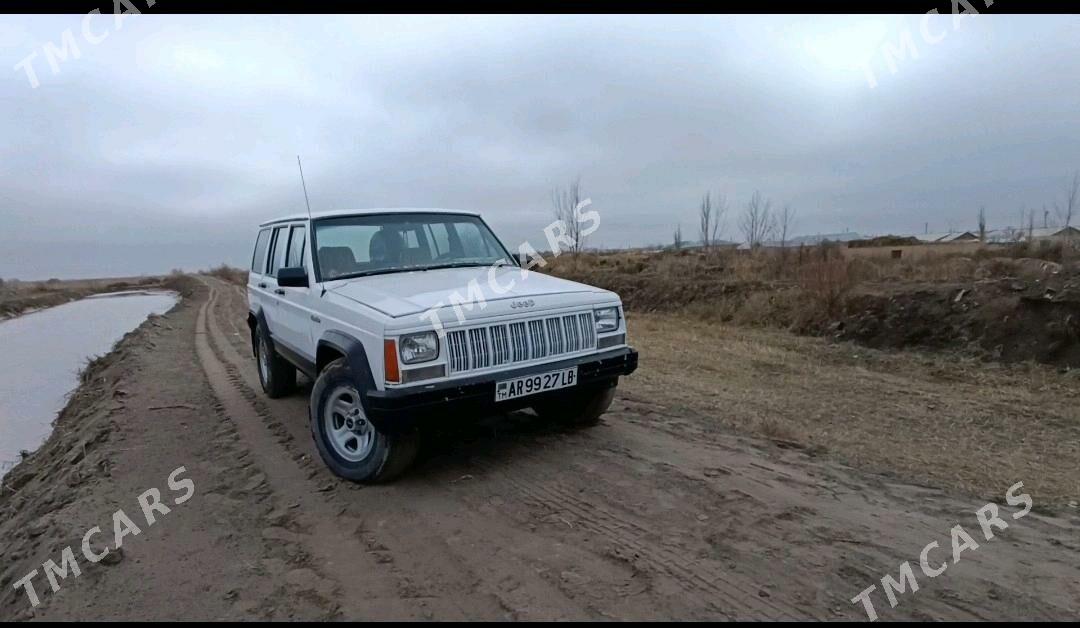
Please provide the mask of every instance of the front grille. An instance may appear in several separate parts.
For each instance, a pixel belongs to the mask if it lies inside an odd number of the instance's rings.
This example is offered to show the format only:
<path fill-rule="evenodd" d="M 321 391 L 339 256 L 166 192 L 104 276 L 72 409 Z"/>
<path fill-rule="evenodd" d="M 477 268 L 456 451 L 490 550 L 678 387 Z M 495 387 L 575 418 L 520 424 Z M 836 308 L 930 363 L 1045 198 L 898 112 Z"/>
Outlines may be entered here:
<path fill-rule="evenodd" d="M 596 349 L 596 339 L 593 313 L 590 311 L 455 330 L 447 332 L 445 344 L 448 352 L 450 372 L 457 373 L 566 355 Z"/>

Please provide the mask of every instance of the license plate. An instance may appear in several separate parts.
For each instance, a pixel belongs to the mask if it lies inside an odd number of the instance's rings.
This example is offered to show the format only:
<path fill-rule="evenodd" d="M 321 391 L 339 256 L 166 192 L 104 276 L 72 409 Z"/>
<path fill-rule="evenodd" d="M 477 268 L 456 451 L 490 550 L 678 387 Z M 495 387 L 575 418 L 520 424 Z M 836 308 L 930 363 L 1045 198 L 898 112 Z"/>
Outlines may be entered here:
<path fill-rule="evenodd" d="M 495 397 L 496 402 L 509 400 L 533 394 L 574 386 L 577 382 L 577 366 L 569 368 L 535 375 L 527 376 L 496 382 Z"/>

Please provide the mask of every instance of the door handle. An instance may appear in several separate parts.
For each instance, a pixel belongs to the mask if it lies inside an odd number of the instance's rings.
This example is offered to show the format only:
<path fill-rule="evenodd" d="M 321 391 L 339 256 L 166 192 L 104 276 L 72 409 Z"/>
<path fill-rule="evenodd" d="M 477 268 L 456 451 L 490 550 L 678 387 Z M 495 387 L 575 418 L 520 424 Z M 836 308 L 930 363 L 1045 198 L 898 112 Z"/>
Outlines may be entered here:
<path fill-rule="evenodd" d="M 261 288 L 265 289 L 267 286 L 268 285 L 264 282 L 261 282 L 257 284 L 259 288 Z"/>
<path fill-rule="evenodd" d="M 286 294 L 284 290 L 280 288 L 274 290 L 275 294 L 279 295 L 283 295 L 282 296 Z"/>

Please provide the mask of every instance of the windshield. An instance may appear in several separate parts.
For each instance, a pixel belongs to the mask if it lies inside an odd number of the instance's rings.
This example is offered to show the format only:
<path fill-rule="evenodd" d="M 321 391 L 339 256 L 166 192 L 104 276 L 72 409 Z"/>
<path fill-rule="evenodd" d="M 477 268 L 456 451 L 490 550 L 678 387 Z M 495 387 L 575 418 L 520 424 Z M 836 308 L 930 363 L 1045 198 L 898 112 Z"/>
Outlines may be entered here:
<path fill-rule="evenodd" d="M 385 214 L 322 219 L 315 221 L 314 231 L 320 277 L 324 281 L 372 274 L 462 266 L 486 266 L 502 262 L 509 263 L 510 255 L 486 225 L 479 217 L 466 215 L 409 213 L 405 214 Z"/>

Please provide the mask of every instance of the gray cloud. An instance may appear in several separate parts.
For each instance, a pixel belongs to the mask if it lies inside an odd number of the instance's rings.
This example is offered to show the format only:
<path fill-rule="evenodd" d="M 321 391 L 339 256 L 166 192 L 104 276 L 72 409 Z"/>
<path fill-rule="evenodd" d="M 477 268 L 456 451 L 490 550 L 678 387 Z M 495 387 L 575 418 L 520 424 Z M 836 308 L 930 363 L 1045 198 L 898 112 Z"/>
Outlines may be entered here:
<path fill-rule="evenodd" d="M 985 204 L 992 224 L 1017 223 L 1020 206 L 1053 205 L 1071 171 L 1080 167 L 1080 84 L 1080 45 L 1075 17 L 971 16 L 957 29 L 947 14 L 927 23 L 941 43 L 924 42 L 918 17 L 409 17 L 133 16 L 116 31 L 109 15 L 93 19 L 93 32 L 109 36 L 96 46 L 81 39 L 81 16 L 10 16 L 0 19 L 0 61 L 12 70 L 0 83 L 0 210 L 7 241 L 3 275 L 28 277 L 113 275 L 246 262 L 254 222 L 304 209 L 294 156 L 302 154 L 314 207 L 443 206 L 480 209 L 507 242 L 542 241 L 551 188 L 579 176 L 603 219 L 590 244 L 616 246 L 666 242 L 676 224 L 693 233 L 697 200 L 707 190 L 724 192 L 735 211 L 755 190 L 798 209 L 800 234 L 850 229 L 870 233 L 972 228 L 977 207 Z M 53 74 L 41 49 L 71 28 L 81 51 Z M 891 73 L 880 45 L 899 42 L 906 29 L 920 54 L 899 60 Z M 33 51 L 40 86 L 33 90 L 16 64 Z M 871 90 L 860 61 L 867 61 L 877 83 Z M 737 238 L 732 214 L 725 236 Z"/>

